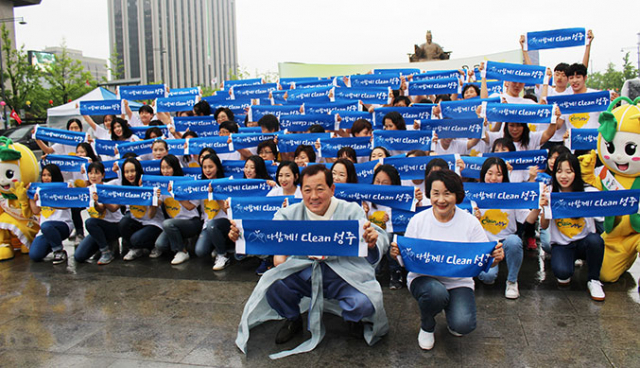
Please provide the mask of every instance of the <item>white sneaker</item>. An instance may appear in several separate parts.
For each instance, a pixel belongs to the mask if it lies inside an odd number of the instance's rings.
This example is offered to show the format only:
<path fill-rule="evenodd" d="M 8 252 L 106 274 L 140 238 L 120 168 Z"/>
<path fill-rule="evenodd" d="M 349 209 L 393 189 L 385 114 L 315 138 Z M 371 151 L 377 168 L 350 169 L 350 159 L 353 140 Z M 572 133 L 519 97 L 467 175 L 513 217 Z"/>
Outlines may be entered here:
<path fill-rule="evenodd" d="M 140 257 L 143 255 L 143 250 L 141 249 L 130 249 L 127 254 L 123 257 L 123 260 L 128 261 L 130 261 Z"/>
<path fill-rule="evenodd" d="M 563 279 L 559 279 L 558 277 L 557 281 L 560 287 L 561 286 L 568 286 L 570 284 L 571 280 L 571 278 Z"/>
<path fill-rule="evenodd" d="M 454 331 L 448 326 L 447 327 L 447 328 L 450 334 L 456 337 L 462 337 L 463 335 L 459 333 Z"/>
<path fill-rule="evenodd" d="M 162 250 L 161 250 L 156 247 L 154 247 L 151 251 L 149 255 L 149 258 L 155 259 L 159 258 L 162 254 L 163 253 Z"/>
<path fill-rule="evenodd" d="M 217 255 L 217 251 L 214 249 L 211 253 L 211 258 L 215 260 Z"/>
<path fill-rule="evenodd" d="M 419 333 L 418 340 L 419 346 L 424 350 L 431 350 L 433 347 L 435 343 L 435 337 L 434 332 L 427 332 L 421 329 Z"/>
<path fill-rule="evenodd" d="M 177 252 L 172 261 L 171 262 L 172 265 L 177 265 L 189 260 L 190 257 L 188 252 Z"/>
<path fill-rule="evenodd" d="M 590 280 L 587 285 L 590 293 L 591 298 L 596 301 L 604 301 L 605 299 L 605 294 L 602 287 L 602 283 L 598 280 Z"/>
<path fill-rule="evenodd" d="M 213 268 L 214 271 L 217 271 L 225 269 L 230 263 L 230 258 L 223 255 L 218 255 L 215 261 Z"/>
<path fill-rule="evenodd" d="M 577 267 L 582 267 L 584 264 L 584 260 L 580 259 L 576 259 L 574 262 L 574 266 Z"/>
<path fill-rule="evenodd" d="M 507 281 L 506 284 L 505 297 L 508 299 L 517 299 L 519 296 L 518 283 L 516 282 L 511 282 Z"/>

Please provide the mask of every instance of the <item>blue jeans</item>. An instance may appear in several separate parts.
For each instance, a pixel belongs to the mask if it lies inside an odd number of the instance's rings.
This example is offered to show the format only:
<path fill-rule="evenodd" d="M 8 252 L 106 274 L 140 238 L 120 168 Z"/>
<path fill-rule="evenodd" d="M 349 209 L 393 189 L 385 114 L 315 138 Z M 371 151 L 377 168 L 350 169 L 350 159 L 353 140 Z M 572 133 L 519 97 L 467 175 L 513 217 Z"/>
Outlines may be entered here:
<path fill-rule="evenodd" d="M 145 225 L 129 216 L 124 216 L 121 220 L 118 225 L 123 241 L 129 245 L 131 249 L 152 249 L 155 245 L 155 241 L 162 232 L 162 229 L 153 225 Z"/>
<path fill-rule="evenodd" d="M 229 239 L 228 235 L 230 228 L 230 221 L 226 218 L 222 218 L 218 219 L 215 219 L 208 222 L 200 234 L 200 236 L 196 243 L 195 250 L 197 257 L 209 257 L 213 250 L 215 249 L 217 253 L 223 255 L 235 247 L 235 243 Z"/>
<path fill-rule="evenodd" d="M 427 332 L 435 332 L 435 316 L 444 310 L 446 315 L 447 324 L 451 330 L 460 334 L 467 334 L 473 331 L 476 327 L 476 306 L 474 292 L 471 288 L 465 287 L 461 287 L 448 290 L 442 283 L 434 278 L 427 276 L 420 276 L 413 280 L 410 287 L 410 290 L 413 296 L 417 301 L 421 314 L 421 329 Z"/>
<path fill-rule="evenodd" d="M 84 262 L 99 250 L 103 252 L 110 250 L 109 246 L 109 242 L 120 238 L 119 223 L 115 222 L 109 222 L 102 219 L 94 218 L 88 218 L 85 222 L 85 226 L 89 234 L 82 240 L 75 250 L 74 257 L 77 262 Z"/>
<path fill-rule="evenodd" d="M 190 219 L 170 219 L 164 220 L 163 225 L 164 231 L 157 239 L 155 243 L 155 247 L 164 252 L 167 251 L 178 252 L 185 251 L 186 247 L 186 239 L 198 235 L 202 227 L 202 220 L 198 217 L 194 217 Z"/>
<path fill-rule="evenodd" d="M 41 224 L 40 230 L 42 234 L 36 237 L 35 238 L 30 246 L 29 255 L 32 260 L 38 262 L 42 261 L 51 251 L 59 251 L 63 249 L 62 241 L 68 238 L 70 234 L 69 226 L 65 222 L 59 221 L 47 221 Z"/>
<path fill-rule="evenodd" d="M 551 254 L 550 234 L 548 229 L 540 229 L 540 241 L 541 247 L 546 253 Z"/>
<path fill-rule="evenodd" d="M 508 236 L 502 241 L 505 258 L 508 270 L 508 275 L 507 280 L 510 282 L 517 282 L 519 271 L 521 267 L 523 259 L 523 246 L 522 239 L 518 236 L 514 234 Z M 497 278 L 499 266 L 491 267 L 488 272 L 482 272 L 477 276 L 481 281 L 489 283 L 493 282 Z"/>
<path fill-rule="evenodd" d="M 279 315 L 290 320 L 296 320 L 300 315 L 300 310 L 299 305 L 302 297 L 311 297 L 311 266 L 283 279 L 275 281 L 267 290 L 266 297 L 269 304 Z M 338 300 L 339 304 L 342 309 L 342 316 L 345 321 L 357 322 L 364 318 L 372 315 L 375 310 L 370 300 L 362 293 L 349 284 L 339 276 L 326 264 L 322 263 L 323 283 L 323 290 L 324 298 Z"/>
<path fill-rule="evenodd" d="M 576 259 L 586 259 L 588 267 L 588 280 L 599 280 L 604 253 L 604 242 L 601 236 L 595 233 L 590 233 L 584 238 L 565 245 L 552 244 L 552 249 L 551 268 L 556 278 L 564 280 L 570 278 L 574 272 L 574 264 Z"/>

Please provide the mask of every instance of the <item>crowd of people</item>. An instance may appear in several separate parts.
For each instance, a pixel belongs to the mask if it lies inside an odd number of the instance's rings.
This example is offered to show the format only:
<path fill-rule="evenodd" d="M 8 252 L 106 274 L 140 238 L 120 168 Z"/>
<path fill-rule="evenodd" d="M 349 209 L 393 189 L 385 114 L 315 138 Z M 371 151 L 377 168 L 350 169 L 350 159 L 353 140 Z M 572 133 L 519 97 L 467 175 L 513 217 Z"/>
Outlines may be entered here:
<path fill-rule="evenodd" d="M 227 88 L 197 103 L 192 110 L 174 113 L 158 112 L 148 103 L 133 112 L 125 100 L 125 114 L 69 120 L 66 130 L 80 132 L 91 129 L 90 140 L 74 146 L 37 141 L 45 155 L 74 155 L 87 158 L 89 164 L 80 172 L 63 172 L 54 163 L 42 166 L 40 178 L 41 183 L 68 182 L 79 188 L 102 184 L 141 187 L 146 168 L 141 162 L 155 161 L 161 176 L 178 177 L 189 175 L 198 180 L 219 180 L 230 176 L 228 167 L 242 165 L 233 177 L 265 180 L 272 189 L 266 195 L 280 197 L 284 201 L 274 220 L 366 219 L 365 232 L 370 256 L 349 261 L 308 259 L 302 257 L 243 255 L 234 250 L 239 231 L 229 213 L 229 199 L 179 200 L 157 190 L 157 206 L 103 204 L 97 192 L 92 192 L 92 208 L 55 208 L 38 206 L 37 193 L 29 204 L 34 214 L 39 216 L 40 231 L 29 247 L 29 256 L 34 262 L 44 261 L 52 251 L 54 265 L 70 262 L 62 241 L 69 239 L 76 242 L 73 258 L 76 262 L 94 262 L 101 267 L 117 260 L 132 262 L 142 257 L 165 259 L 175 266 L 195 257 L 211 260 L 214 273 L 251 256 L 261 259 L 256 274 L 264 275 L 247 305 L 240 328 L 238 346 L 245 350 L 249 328 L 259 321 L 272 318 L 287 319 L 275 341 L 281 343 L 288 341 L 302 330 L 300 299 L 319 295 L 311 288 L 312 271 L 323 273 L 324 298 L 336 300 L 343 317 L 372 344 L 388 330 L 378 280 L 388 274 L 390 290 L 407 287 L 419 306 L 421 317 L 418 345 L 427 350 L 434 346 L 435 316 L 444 310 L 451 335 L 460 336 L 475 330 L 476 321 L 473 277 L 445 277 L 406 272 L 394 235 L 451 242 L 498 242 L 492 253 L 494 266 L 476 276 L 479 283 L 492 284 L 498 280 L 499 261 L 507 270 L 505 298 L 519 298 L 518 276 L 525 251 L 543 252 L 560 287 L 570 283 L 576 265 L 586 261 L 589 297 L 599 302 L 606 299 L 600 276 L 605 251 L 602 218 L 550 219 L 542 208 L 549 204 L 549 192 L 580 192 L 598 190 L 584 183 L 579 155 L 586 152 L 573 152 L 564 145 L 571 129 L 598 127 L 598 112 L 571 116 L 556 108 L 557 121 L 547 126 L 484 120 L 482 136 L 471 138 L 437 138 L 425 149 L 391 150 L 383 146 L 372 146 L 365 154 L 345 144 L 333 158 L 322 154 L 320 142 L 299 145 L 294 149 L 283 149 L 282 140 L 289 134 L 304 133 L 313 134 L 332 133 L 334 138 L 372 137 L 376 131 L 401 131 L 420 130 L 419 123 L 404 118 L 403 112 L 387 111 L 379 121 L 373 117 L 380 108 L 432 107 L 430 119 L 443 119 L 441 102 L 495 98 L 504 104 L 547 104 L 546 97 L 593 92 L 586 87 L 589 44 L 582 63 L 561 63 L 548 72 L 554 83 L 532 86 L 505 80 L 501 92 L 490 94 L 483 64 L 476 70 L 460 70 L 460 93 L 432 95 L 409 95 L 407 85 L 415 76 L 400 74 L 400 87 L 391 91 L 389 104 L 358 102 L 359 110 L 371 117 L 356 119 L 348 129 L 330 129 L 317 123 L 300 132 L 282 131 L 280 114 L 264 114 L 253 122 L 246 110 L 262 105 L 275 93 L 259 96 L 260 104 L 232 110 Z M 461 209 L 465 182 L 496 183 L 534 182 L 540 179 L 542 173 L 550 178 L 540 208 L 522 209 L 479 208 Z M 347 202 L 334 197 L 335 184 L 348 183 L 412 187 L 418 208 L 403 232 L 394 228 L 392 207 L 373 202 Z M 197 139 L 202 132 L 175 129 L 174 117 L 215 117 L 216 136 L 235 136 L 244 134 L 265 135 L 252 147 L 219 152 L 208 146 L 193 154 L 172 154 L 168 141 Z M 495 152 L 515 152 L 548 149 L 547 164 L 517 171 L 501 157 L 490 157 L 483 161 L 477 178 L 460 176 L 465 160 L 446 161 L 441 155 L 474 156 Z M 388 158 L 433 156 L 421 178 L 405 179 L 396 166 L 384 162 Z M 151 141 L 151 153 L 96 154 L 95 144 L 100 140 L 120 142 Z M 359 175 L 359 166 L 378 162 L 364 182 Z M 320 335 L 317 320 L 312 322 L 313 302 L 309 309 L 309 328 L 314 336 Z M 330 112 L 340 121 L 348 115 L 336 108 Z M 284 198 L 303 200 L 297 205 Z M 318 272 L 310 265 L 323 263 Z M 525 64 L 531 62 L 523 48 Z M 300 78 L 298 86 L 311 81 Z M 321 102 L 330 107 L 338 102 Z M 478 117 L 484 116 L 478 106 Z"/>

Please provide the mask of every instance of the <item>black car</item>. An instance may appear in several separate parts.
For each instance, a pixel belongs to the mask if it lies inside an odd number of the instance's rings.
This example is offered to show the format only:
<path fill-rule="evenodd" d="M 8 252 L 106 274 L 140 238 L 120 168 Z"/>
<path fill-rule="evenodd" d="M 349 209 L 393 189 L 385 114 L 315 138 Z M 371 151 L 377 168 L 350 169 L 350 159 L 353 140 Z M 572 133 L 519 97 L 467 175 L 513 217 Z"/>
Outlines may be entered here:
<path fill-rule="evenodd" d="M 8 129 L 1 134 L 11 139 L 15 143 L 20 143 L 26 146 L 33 151 L 37 158 L 42 157 L 42 152 L 36 142 L 32 137 L 32 131 L 36 125 L 34 124 L 30 124 L 26 125 L 22 125 L 12 128 Z"/>

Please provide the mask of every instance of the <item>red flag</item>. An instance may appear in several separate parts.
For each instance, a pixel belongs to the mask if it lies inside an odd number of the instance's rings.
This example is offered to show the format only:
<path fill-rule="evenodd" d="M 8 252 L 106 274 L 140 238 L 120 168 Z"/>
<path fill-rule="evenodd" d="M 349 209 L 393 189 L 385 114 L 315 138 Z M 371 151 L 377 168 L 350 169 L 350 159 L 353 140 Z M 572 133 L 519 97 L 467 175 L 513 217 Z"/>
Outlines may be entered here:
<path fill-rule="evenodd" d="M 12 118 L 19 124 L 23 123 L 22 122 L 22 121 L 18 114 L 12 109 L 10 116 Z"/>

